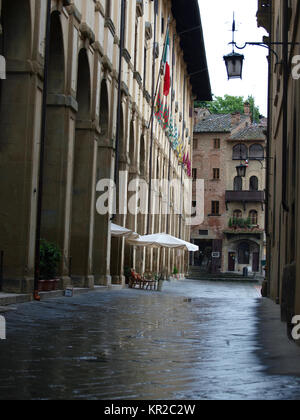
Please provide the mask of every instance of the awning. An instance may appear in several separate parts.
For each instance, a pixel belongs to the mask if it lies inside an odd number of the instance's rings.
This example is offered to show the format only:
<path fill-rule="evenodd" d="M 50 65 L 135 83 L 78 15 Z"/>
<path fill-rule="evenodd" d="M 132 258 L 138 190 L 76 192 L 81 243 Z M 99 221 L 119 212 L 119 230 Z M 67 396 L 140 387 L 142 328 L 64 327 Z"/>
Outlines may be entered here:
<path fill-rule="evenodd" d="M 111 224 L 111 234 L 113 237 L 117 237 L 122 238 L 120 237 L 125 237 L 133 239 L 139 238 L 139 235 L 131 230 L 128 229 L 115 224 Z"/>
<path fill-rule="evenodd" d="M 187 248 L 189 252 L 198 252 L 199 250 L 199 246 L 193 244 L 179 239 Z"/>
<path fill-rule="evenodd" d="M 6 61 L 5 57 L 4 57 L 0 55 L 0 79 L 4 80 L 5 78 L 6 80 Z"/>
<path fill-rule="evenodd" d="M 163 233 L 159 233 L 161 234 L 157 234 L 142 236 L 136 239 L 129 239 L 128 241 L 131 245 L 158 248 L 181 249 L 187 250 L 191 252 L 195 252 L 200 249 L 198 247 L 188 242 L 182 240 L 170 235 Z"/>

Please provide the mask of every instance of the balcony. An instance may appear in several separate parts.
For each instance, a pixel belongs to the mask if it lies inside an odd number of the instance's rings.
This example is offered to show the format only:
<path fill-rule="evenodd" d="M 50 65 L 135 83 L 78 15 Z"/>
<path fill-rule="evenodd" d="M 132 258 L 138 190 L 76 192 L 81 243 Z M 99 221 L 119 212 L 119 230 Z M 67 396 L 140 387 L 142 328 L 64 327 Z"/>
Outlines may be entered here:
<path fill-rule="evenodd" d="M 226 205 L 231 202 L 240 202 L 244 203 L 244 209 L 246 204 L 247 203 L 262 203 L 262 208 L 265 201 L 265 192 L 263 191 L 226 191 L 225 196 Z"/>

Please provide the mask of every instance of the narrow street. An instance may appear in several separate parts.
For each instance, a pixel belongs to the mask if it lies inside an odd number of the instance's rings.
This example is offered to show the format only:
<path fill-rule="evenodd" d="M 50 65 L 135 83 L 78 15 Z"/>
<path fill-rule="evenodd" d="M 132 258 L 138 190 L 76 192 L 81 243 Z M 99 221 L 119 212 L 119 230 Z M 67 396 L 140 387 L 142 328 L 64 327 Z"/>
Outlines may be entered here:
<path fill-rule="evenodd" d="M 133 290 L 94 292 L 73 298 L 63 298 L 35 303 L 21 304 L 13 311 L 5 314 L 7 325 L 7 340 L 0 343 L 0 399 L 98 399 L 102 400 L 121 399 L 139 400 L 184 399 L 198 400 L 211 399 L 300 399 L 300 349 L 288 341 L 285 334 L 285 326 L 278 321 L 279 308 L 270 301 L 261 299 L 258 286 L 252 284 L 181 281 L 166 284 L 162 293 Z"/>

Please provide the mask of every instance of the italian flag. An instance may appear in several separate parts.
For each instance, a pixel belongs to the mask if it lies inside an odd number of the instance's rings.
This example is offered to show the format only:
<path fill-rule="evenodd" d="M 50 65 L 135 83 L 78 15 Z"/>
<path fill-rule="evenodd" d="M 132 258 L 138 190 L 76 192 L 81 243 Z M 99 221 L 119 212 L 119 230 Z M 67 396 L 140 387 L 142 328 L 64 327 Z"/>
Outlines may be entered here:
<path fill-rule="evenodd" d="M 170 91 L 171 84 L 170 65 L 170 42 L 169 33 L 168 31 L 167 37 L 165 51 L 164 60 L 165 66 L 164 85 L 164 96 L 168 96 Z"/>

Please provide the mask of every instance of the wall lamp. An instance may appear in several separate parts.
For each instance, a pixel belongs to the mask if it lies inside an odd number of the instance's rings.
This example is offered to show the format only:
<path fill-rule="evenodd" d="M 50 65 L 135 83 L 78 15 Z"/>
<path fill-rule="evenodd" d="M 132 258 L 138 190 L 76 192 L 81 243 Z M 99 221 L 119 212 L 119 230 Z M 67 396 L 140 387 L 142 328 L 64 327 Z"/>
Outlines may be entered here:
<path fill-rule="evenodd" d="M 299 45 L 299 42 L 246 42 L 243 46 L 239 47 L 235 41 L 235 37 L 236 27 L 235 18 L 233 18 L 232 33 L 232 42 L 228 44 L 232 46 L 233 49 L 231 53 L 223 57 L 224 59 L 227 71 L 228 79 L 233 79 L 238 78 L 242 79 L 243 64 L 244 60 L 244 55 L 239 54 L 235 52 L 234 48 L 241 50 L 245 49 L 248 46 L 258 46 L 266 48 L 276 56 L 276 65 L 280 64 L 279 56 L 275 50 L 271 47 L 278 45 L 284 46 L 293 45 Z"/>

